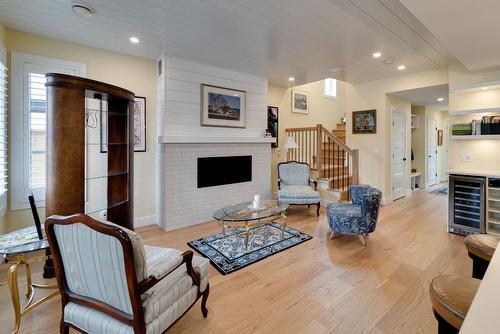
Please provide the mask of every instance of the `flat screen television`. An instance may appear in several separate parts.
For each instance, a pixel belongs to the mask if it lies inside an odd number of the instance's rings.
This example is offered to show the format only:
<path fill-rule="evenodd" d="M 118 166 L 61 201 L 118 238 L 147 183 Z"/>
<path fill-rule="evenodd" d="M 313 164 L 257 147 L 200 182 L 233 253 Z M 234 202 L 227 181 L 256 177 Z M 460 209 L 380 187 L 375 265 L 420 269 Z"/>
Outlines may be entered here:
<path fill-rule="evenodd" d="M 238 183 L 244 182 L 248 182 L 252 180 L 252 156 L 225 156 L 223 157 L 206 157 L 198 158 L 197 165 L 197 184 L 198 188 L 210 187 L 214 186 Z"/>

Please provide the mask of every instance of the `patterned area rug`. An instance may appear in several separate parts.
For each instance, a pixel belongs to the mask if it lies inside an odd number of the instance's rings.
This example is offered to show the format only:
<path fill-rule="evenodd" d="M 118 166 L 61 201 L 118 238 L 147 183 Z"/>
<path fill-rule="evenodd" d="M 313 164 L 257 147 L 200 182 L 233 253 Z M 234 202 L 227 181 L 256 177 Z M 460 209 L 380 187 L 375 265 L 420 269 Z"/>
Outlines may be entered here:
<path fill-rule="evenodd" d="M 297 245 L 313 238 L 310 236 L 287 226 L 283 232 L 284 227 L 277 223 L 273 222 L 259 226 L 253 227 L 249 240 L 247 253 L 245 252 L 244 241 L 244 230 L 242 229 L 227 231 L 225 237 L 222 232 L 200 239 L 188 242 L 189 246 L 205 257 L 209 258 L 211 262 L 221 274 L 226 275 L 281 251 Z"/>

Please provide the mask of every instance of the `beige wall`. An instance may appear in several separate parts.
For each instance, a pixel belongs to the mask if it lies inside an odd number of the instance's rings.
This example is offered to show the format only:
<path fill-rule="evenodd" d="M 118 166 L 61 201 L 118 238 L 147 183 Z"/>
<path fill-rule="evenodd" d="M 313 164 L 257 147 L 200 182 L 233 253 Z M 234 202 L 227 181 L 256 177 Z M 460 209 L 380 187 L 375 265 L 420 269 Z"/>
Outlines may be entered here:
<path fill-rule="evenodd" d="M 4 27 L 2 23 L 0 21 L 0 43 L 5 44 L 6 34 L 6 32 Z"/>
<path fill-rule="evenodd" d="M 387 94 L 393 92 L 437 85 L 448 83 L 448 71 L 446 67 L 440 69 L 408 74 L 354 85 L 346 84 L 347 137 L 347 145 L 354 149 L 360 149 L 360 182 L 372 185 L 383 191 L 384 200 L 388 200 L 391 194 L 391 170 L 390 166 L 391 158 L 390 140 L 391 108 L 390 101 Z M 377 108 L 377 134 L 352 134 L 352 111 Z M 410 136 L 410 130 L 407 135 Z"/>
<path fill-rule="evenodd" d="M 14 51 L 81 62 L 87 64 L 87 77 L 93 79 L 119 86 L 132 91 L 139 96 L 145 96 L 147 100 L 147 152 L 137 152 L 134 156 L 134 218 L 148 217 L 156 215 L 156 162 L 156 140 L 155 136 L 156 130 L 155 112 L 156 96 L 156 61 L 111 52 L 29 34 L 8 30 L 6 30 L 6 46 L 9 53 Z M 8 230 L 32 224 L 31 214 L 28 209 L 22 211 L 8 212 L 0 223 L 0 228 Z"/>
<path fill-rule="evenodd" d="M 337 99 L 328 98 L 323 96 L 323 80 L 291 88 L 289 88 L 273 85 L 268 85 L 268 105 L 279 107 L 279 147 L 273 150 L 272 168 L 273 192 L 276 191 L 276 167 L 279 162 L 286 160 L 286 153 L 283 148 L 285 141 L 285 129 L 297 127 L 308 127 L 322 124 L 328 129 L 334 129 L 344 116 L 345 104 L 345 83 L 341 81 L 337 81 Z M 310 114 L 305 114 L 293 113 L 291 110 L 291 93 L 292 89 L 309 92 Z"/>

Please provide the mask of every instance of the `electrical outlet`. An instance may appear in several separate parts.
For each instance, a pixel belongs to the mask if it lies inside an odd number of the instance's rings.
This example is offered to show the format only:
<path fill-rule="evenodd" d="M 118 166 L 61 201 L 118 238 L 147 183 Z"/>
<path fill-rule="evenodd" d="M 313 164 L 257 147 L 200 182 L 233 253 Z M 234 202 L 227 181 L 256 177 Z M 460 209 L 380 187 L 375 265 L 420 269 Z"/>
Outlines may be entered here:
<path fill-rule="evenodd" d="M 463 162 L 470 162 L 472 161 L 472 157 L 471 154 L 467 153 L 460 153 L 460 161 Z"/>

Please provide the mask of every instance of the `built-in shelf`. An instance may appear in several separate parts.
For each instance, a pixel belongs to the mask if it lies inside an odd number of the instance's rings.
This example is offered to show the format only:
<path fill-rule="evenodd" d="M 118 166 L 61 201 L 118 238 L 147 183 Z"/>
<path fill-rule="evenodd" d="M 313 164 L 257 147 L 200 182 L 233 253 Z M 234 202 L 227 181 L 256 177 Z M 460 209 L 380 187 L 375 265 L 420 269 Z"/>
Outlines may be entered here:
<path fill-rule="evenodd" d="M 478 91 L 482 89 L 483 87 L 487 87 L 489 89 L 496 89 L 500 88 L 500 83 L 499 79 L 494 81 L 484 82 L 474 83 L 464 84 L 462 85 L 450 86 L 450 92 L 453 93 L 458 93 L 474 91 Z"/>
<path fill-rule="evenodd" d="M 500 107 L 494 107 L 490 108 L 485 108 L 473 109 L 455 110 L 451 110 L 449 111 L 450 115 L 462 115 L 475 114 L 494 113 L 500 113 Z"/>
<path fill-rule="evenodd" d="M 451 135 L 450 138 L 452 140 L 468 140 L 495 139 L 500 139 L 500 135 Z"/>

